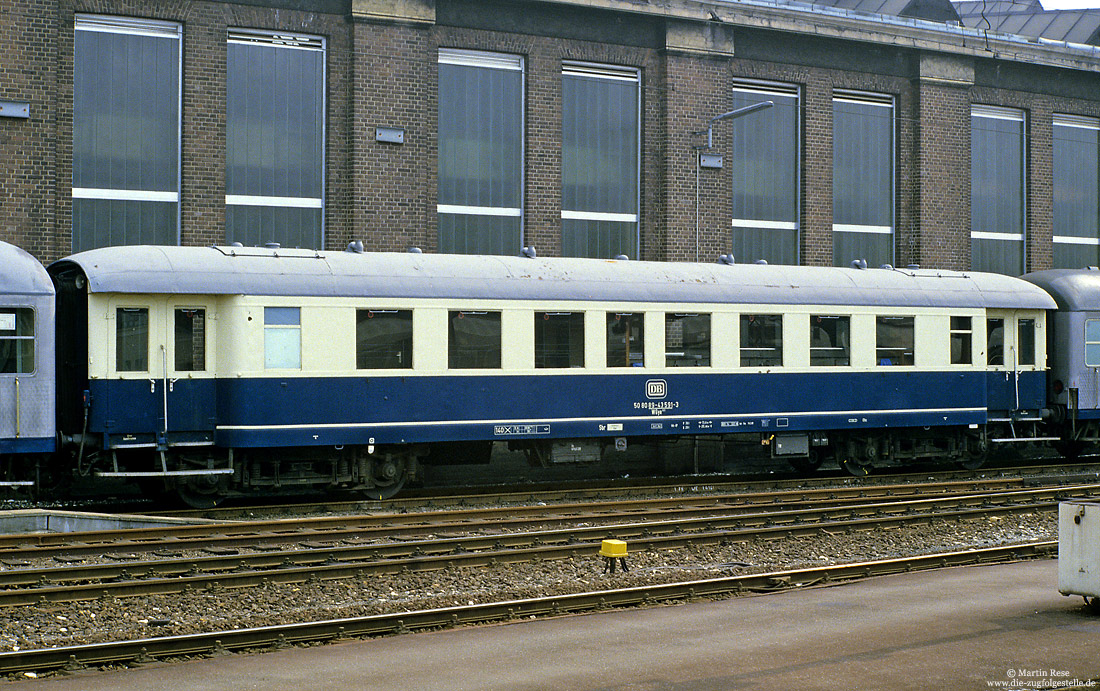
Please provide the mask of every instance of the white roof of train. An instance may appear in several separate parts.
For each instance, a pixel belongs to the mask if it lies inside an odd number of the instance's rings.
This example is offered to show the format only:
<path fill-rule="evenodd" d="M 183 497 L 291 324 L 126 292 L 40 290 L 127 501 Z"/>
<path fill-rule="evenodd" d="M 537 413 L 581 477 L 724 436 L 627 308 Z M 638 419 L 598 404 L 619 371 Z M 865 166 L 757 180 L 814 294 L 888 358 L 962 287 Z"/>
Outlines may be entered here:
<path fill-rule="evenodd" d="M 625 302 L 748 303 L 938 307 L 1053 308 L 1056 303 L 1036 285 L 1000 274 L 911 269 L 866 269 L 743 264 L 674 263 L 592 259 L 392 253 L 320 252 L 310 250 L 228 247 L 128 246 L 91 250 L 61 260 L 50 267 L 52 274 L 78 267 L 87 278 L 89 292 L 417 298 L 567 300 Z"/>

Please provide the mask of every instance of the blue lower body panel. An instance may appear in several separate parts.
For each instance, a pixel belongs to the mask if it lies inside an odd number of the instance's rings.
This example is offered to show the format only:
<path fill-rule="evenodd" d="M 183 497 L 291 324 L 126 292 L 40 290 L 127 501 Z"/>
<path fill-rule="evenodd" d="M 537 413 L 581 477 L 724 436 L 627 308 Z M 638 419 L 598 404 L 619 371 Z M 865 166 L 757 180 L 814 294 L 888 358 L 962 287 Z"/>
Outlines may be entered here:
<path fill-rule="evenodd" d="M 986 402 L 990 386 L 985 372 L 892 371 L 761 374 L 671 373 L 660 374 L 526 375 L 487 374 L 482 376 L 228 379 L 217 381 L 216 444 L 227 447 L 252 447 L 410 443 L 470 440 L 506 440 L 823 430 L 984 424 L 988 418 Z"/>
<path fill-rule="evenodd" d="M 0 439 L 0 454 L 46 454 L 53 453 L 56 449 L 56 441 L 53 437 L 45 438 L 24 438 L 4 438 Z"/>

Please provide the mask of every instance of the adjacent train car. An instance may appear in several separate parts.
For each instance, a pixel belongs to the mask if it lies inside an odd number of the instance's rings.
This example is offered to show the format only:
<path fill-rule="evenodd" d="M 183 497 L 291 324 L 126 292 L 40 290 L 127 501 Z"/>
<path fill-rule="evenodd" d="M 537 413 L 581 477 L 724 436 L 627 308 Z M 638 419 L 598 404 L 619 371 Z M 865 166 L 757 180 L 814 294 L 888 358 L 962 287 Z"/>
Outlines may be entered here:
<path fill-rule="evenodd" d="M 1046 395 L 1046 312 L 1055 302 L 1038 286 L 1003 275 L 922 270 L 658 263 L 580 259 L 311 251 L 236 247 L 118 247 L 76 254 L 49 267 L 58 288 L 58 322 L 73 334 L 61 347 L 59 426 L 66 439 L 81 445 L 78 463 L 100 475 L 163 481 L 198 505 L 232 493 L 310 486 L 361 489 L 382 497 L 394 493 L 438 445 L 507 442 L 537 463 L 596 462 L 606 449 L 661 436 L 759 434 L 777 456 L 807 467 L 831 458 L 858 475 L 877 464 L 946 456 L 967 464 L 979 464 L 993 440 L 1036 438 Z"/>
<path fill-rule="evenodd" d="M 1022 278 L 1042 288 L 1056 301 L 1058 308 L 1052 313 L 1047 346 L 1050 350 L 1050 407 L 1054 414 L 1054 429 L 1062 437 L 1057 447 L 1067 457 L 1074 458 L 1087 446 L 1100 442 L 1100 271 L 1094 267 L 1077 270 L 1049 270 L 1026 275 Z"/>
<path fill-rule="evenodd" d="M 11 245 L 0 243 L 0 486 L 32 486 L 42 468 L 38 463 L 56 448 L 54 393 L 54 287 L 44 267 L 28 253 Z"/>

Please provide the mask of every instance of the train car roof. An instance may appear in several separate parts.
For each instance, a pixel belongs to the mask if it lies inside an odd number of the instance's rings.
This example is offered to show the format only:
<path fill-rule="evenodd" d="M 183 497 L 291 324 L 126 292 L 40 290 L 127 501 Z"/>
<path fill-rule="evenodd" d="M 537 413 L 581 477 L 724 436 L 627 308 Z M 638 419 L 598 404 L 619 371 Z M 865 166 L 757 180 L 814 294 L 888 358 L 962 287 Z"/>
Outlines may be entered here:
<path fill-rule="evenodd" d="M 1093 268 L 1086 269 L 1055 269 L 1027 274 L 1021 278 L 1042 288 L 1054 298 L 1060 309 L 1071 311 L 1100 311 L 1100 270 Z"/>
<path fill-rule="evenodd" d="M 41 263 L 30 254 L 18 247 L 4 242 L 0 242 L 0 295 L 53 295 L 55 291 L 49 275 Z"/>
<path fill-rule="evenodd" d="M 1055 302 L 1037 286 L 1006 275 L 911 269 L 868 269 L 742 264 L 669 263 L 616 260 L 396 253 L 321 252 L 309 250 L 232 247 L 125 246 L 90 250 L 56 262 L 50 268 L 52 275 L 78 268 L 86 277 L 89 292 L 173 294 L 238 294 L 245 295 L 416 298 L 565 300 L 630 302 L 751 303 L 919 307 L 1054 308 Z"/>

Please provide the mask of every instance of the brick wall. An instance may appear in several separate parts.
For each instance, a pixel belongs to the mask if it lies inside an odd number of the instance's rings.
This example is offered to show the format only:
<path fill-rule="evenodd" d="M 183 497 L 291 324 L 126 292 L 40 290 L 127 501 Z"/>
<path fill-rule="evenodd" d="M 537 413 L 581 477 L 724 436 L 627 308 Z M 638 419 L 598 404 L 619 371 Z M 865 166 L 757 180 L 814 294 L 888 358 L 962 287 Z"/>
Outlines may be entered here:
<path fill-rule="evenodd" d="M 56 125 L 55 90 L 57 65 L 54 57 L 58 49 L 56 11 L 49 2 L 38 0 L 18 0 L 3 2 L 3 19 L 0 23 L 0 45 L 4 46 L 0 61 L 0 100 L 29 103 L 30 119 L 0 117 L 0 238 L 20 246 L 36 256 L 48 260 L 60 255 L 54 230 L 57 226 L 57 203 L 54 174 L 57 157 L 63 153 L 54 146 Z"/>
<path fill-rule="evenodd" d="M 322 11 L 297 10 L 308 2 L 281 3 L 280 8 L 204 0 L 0 0 L 6 16 L 0 34 L 9 50 L 0 55 L 0 99 L 31 102 L 31 119 L 0 118 L 0 156 L 7 166 L 0 182 L 0 239 L 16 243 L 46 261 L 66 255 L 71 245 L 73 14 L 87 12 L 183 22 L 182 237 L 185 244 L 224 242 L 226 32 L 229 27 L 297 31 L 327 38 L 326 247 L 339 250 L 356 238 L 373 250 L 436 249 L 437 52 L 440 46 L 520 54 L 526 59 L 525 239 L 546 257 L 561 253 L 561 62 L 571 60 L 636 67 L 642 70 L 641 257 L 650 260 L 711 260 L 730 249 L 731 168 L 698 170 L 696 159 L 708 119 L 729 109 L 733 80 L 754 79 L 798 85 L 802 95 L 800 216 L 802 264 L 832 265 L 832 95 L 837 88 L 893 95 L 896 105 L 895 264 L 969 269 L 969 126 L 971 102 L 1016 107 L 1028 112 L 1028 269 L 1051 265 L 1052 201 L 1051 115 L 1056 112 L 1100 116 L 1100 102 L 1089 95 L 1090 76 L 1047 68 L 1046 72 L 983 66 L 971 84 L 921 78 L 914 51 L 745 29 L 727 32 L 734 53 L 661 49 L 659 22 L 632 25 L 637 33 L 621 37 L 594 22 L 545 9 L 543 20 L 524 20 L 515 3 L 497 2 L 488 28 L 471 27 L 477 5 L 463 4 L 455 24 L 390 23 L 353 19 L 334 2 L 316 3 Z M 375 142 L 377 126 L 403 128 L 405 144 Z M 728 122 L 714 128 L 715 153 L 724 154 L 730 145 Z"/>

